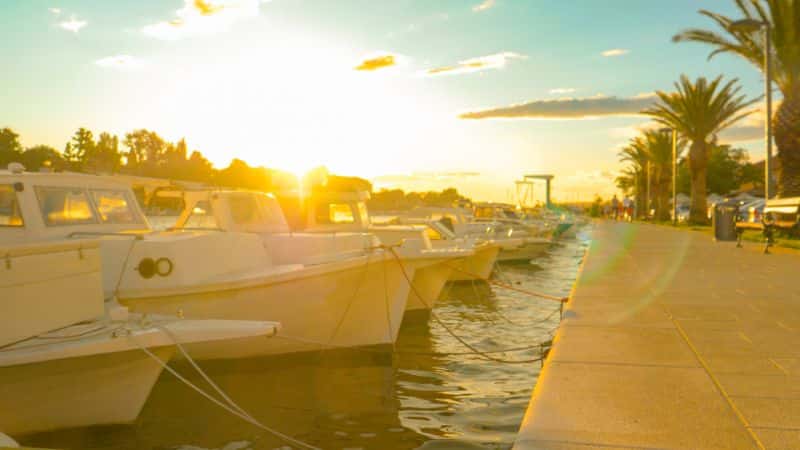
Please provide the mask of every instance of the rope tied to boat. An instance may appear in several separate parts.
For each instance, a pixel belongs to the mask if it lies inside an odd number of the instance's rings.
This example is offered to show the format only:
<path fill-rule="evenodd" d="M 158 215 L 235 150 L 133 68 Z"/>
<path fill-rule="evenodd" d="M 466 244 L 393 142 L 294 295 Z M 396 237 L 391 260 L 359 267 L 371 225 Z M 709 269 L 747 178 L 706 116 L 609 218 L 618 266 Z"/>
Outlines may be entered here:
<path fill-rule="evenodd" d="M 296 439 L 261 423 L 232 400 L 197 364 L 191 357 L 177 338 L 168 328 L 162 325 L 155 325 L 170 338 L 181 353 L 201 376 L 226 402 L 221 401 L 190 381 L 161 359 L 138 341 L 130 329 L 126 335 L 134 344 L 163 368 L 189 387 L 224 410 L 252 425 L 267 432 L 289 444 L 295 445 L 301 448 L 312 450 L 321 450 L 319 448 Z"/>
<path fill-rule="evenodd" d="M 561 297 L 549 294 L 533 291 L 526 289 L 518 288 L 509 284 L 503 283 L 493 279 L 480 276 L 480 275 L 466 270 L 460 267 L 458 267 L 452 264 L 447 264 L 450 268 L 457 271 L 470 276 L 470 277 L 484 281 L 495 286 L 535 297 L 559 302 L 563 304 L 569 302 L 569 296 Z"/>
<path fill-rule="evenodd" d="M 419 293 L 414 285 L 403 264 L 401 259 L 394 248 L 398 246 L 386 246 L 398 263 L 400 267 L 403 276 L 414 293 L 426 307 L 430 311 L 431 317 L 437 323 L 450 335 L 474 354 L 492 362 L 508 364 L 521 364 L 539 362 L 544 359 L 544 355 L 537 358 L 522 360 L 511 360 L 495 357 L 490 354 L 491 352 L 486 352 L 477 348 L 465 340 L 461 337 L 439 318 L 430 305 Z"/>

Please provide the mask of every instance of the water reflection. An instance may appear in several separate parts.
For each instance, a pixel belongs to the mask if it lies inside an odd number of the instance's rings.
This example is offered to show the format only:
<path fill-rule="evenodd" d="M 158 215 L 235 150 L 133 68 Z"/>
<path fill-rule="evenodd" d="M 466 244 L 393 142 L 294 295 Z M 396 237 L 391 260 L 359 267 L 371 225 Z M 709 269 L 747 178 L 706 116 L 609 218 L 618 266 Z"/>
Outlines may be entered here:
<path fill-rule="evenodd" d="M 296 438 L 327 449 L 430 449 L 509 448 L 513 442 L 539 372 L 540 363 L 506 364 L 488 361 L 469 353 L 429 316 L 419 314 L 405 319 L 394 352 L 387 348 L 364 351 L 340 351 L 203 364 L 211 376 L 238 403 L 260 421 Z M 94 427 L 34 435 L 20 440 L 25 444 L 38 447 L 86 449 L 219 449 L 232 450 L 281 448 L 286 444 L 218 408 L 165 372 L 157 383 L 138 421 L 131 426 Z M 461 283 L 449 287 L 435 307 L 437 317 L 471 344 L 488 351 L 528 346 L 549 338 L 559 322 L 558 304 L 484 284 Z M 530 263 L 503 266 L 499 278 L 517 287 L 565 296 L 572 286 L 587 240 L 579 239 L 555 245 L 548 254 Z M 511 360 L 523 360 L 538 357 L 538 348 L 492 355 Z M 208 390 L 198 375 L 188 377 Z M 191 373 L 189 366 L 180 365 L 182 373 Z"/>

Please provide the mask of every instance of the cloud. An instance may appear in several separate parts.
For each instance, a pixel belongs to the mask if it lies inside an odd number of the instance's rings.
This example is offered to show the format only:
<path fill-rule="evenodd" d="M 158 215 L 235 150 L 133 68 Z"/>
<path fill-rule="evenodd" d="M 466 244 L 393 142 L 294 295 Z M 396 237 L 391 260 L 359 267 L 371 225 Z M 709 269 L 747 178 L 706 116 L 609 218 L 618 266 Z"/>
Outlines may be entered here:
<path fill-rule="evenodd" d="M 168 21 L 162 21 L 143 27 L 142 32 L 146 35 L 157 39 L 168 40 L 176 40 L 189 37 L 226 31 L 237 21 L 257 16 L 259 12 L 260 0 L 184 0 L 184 7 L 175 12 L 176 18 Z"/>
<path fill-rule="evenodd" d="M 52 7 L 47 10 L 56 15 L 58 15 L 62 12 L 61 9 Z"/>
<path fill-rule="evenodd" d="M 744 125 L 742 126 L 735 126 L 722 131 L 719 137 L 720 142 L 725 143 L 739 143 L 757 141 L 765 141 L 765 133 L 764 126 L 758 126 Z"/>
<path fill-rule="evenodd" d="M 651 106 L 657 98 L 654 94 L 645 94 L 636 96 L 624 98 L 600 95 L 592 97 L 580 98 L 565 98 L 553 100 L 535 100 L 530 102 L 502 107 L 463 113 L 458 116 L 463 119 L 516 118 L 539 119 L 566 119 L 570 120 L 594 118 L 608 116 L 638 116 L 641 110 Z"/>
<path fill-rule="evenodd" d="M 100 67 L 123 70 L 139 68 L 144 64 L 142 60 L 126 54 L 121 54 L 103 58 L 95 61 L 95 64 Z"/>
<path fill-rule="evenodd" d="M 601 52 L 601 55 L 605 57 L 613 57 L 622 56 L 627 54 L 631 51 L 627 49 L 614 48 L 616 49 L 611 49 Z"/>
<path fill-rule="evenodd" d="M 76 33 L 78 32 L 88 24 L 88 22 L 83 20 L 79 20 L 73 15 L 69 20 L 63 21 L 58 24 L 61 28 Z"/>
<path fill-rule="evenodd" d="M 397 64 L 398 60 L 397 56 L 393 54 L 381 54 L 373 56 L 365 57 L 365 59 L 357 66 L 353 69 L 360 71 L 373 71 L 394 66 Z"/>
<path fill-rule="evenodd" d="M 550 94 L 553 94 L 560 95 L 573 93 L 577 90 L 573 88 L 554 88 L 549 91 Z"/>
<path fill-rule="evenodd" d="M 473 5 L 472 11 L 475 12 L 481 12 L 490 9 L 496 5 L 496 1 L 494 0 L 484 0 L 483 2 L 474 6 Z"/>
<path fill-rule="evenodd" d="M 424 73 L 424 75 L 431 76 L 462 74 L 494 69 L 499 69 L 505 67 L 508 61 L 515 59 L 525 59 L 526 56 L 512 52 L 503 52 L 495 54 L 473 58 L 458 62 L 456 65 L 446 66 L 428 69 Z"/>

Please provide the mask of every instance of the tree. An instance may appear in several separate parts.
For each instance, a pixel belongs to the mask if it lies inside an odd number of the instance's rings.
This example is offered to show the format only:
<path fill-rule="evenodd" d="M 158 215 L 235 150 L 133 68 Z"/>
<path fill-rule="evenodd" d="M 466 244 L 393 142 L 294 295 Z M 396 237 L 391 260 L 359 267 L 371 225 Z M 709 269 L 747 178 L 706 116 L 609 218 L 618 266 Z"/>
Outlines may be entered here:
<path fill-rule="evenodd" d="M 26 149 L 21 156 L 21 161 L 28 171 L 38 171 L 43 168 L 49 168 L 58 171 L 63 170 L 67 167 L 67 163 L 59 152 L 54 148 L 44 145 L 39 145 Z"/>
<path fill-rule="evenodd" d="M 125 153 L 126 161 L 126 166 L 143 175 L 156 175 L 166 148 L 167 143 L 155 132 L 144 129 L 140 129 L 126 134 L 123 143 L 129 150 Z"/>
<path fill-rule="evenodd" d="M 92 132 L 86 128 L 80 127 L 73 135 L 71 139 L 68 154 L 65 150 L 65 158 L 71 165 L 74 169 L 79 170 L 83 168 L 87 160 L 93 153 L 95 148 L 95 144 Z"/>
<path fill-rule="evenodd" d="M 744 18 L 756 20 L 770 25 L 771 40 L 773 45 L 771 54 L 773 79 L 783 95 L 783 100 L 771 119 L 774 125 L 774 136 L 778 151 L 777 156 L 780 162 L 777 180 L 777 195 L 781 197 L 800 196 L 800 2 L 793 0 L 734 0 L 735 5 Z M 709 59 L 720 53 L 731 53 L 736 54 L 763 70 L 766 43 L 761 32 L 737 29 L 731 25 L 738 18 L 731 18 L 702 9 L 699 13 L 710 18 L 723 30 L 724 34 L 702 29 L 688 29 L 673 37 L 673 41 L 679 42 L 686 41 L 705 43 L 711 45 L 715 49 L 709 54 Z"/>
<path fill-rule="evenodd" d="M 99 136 L 96 144 L 91 152 L 85 158 L 87 168 L 90 168 L 97 172 L 112 173 L 116 172 L 120 167 L 122 155 L 119 150 L 119 141 L 117 135 L 112 135 L 106 132 L 102 132 Z"/>
<path fill-rule="evenodd" d="M 5 169 L 10 162 L 19 162 L 22 154 L 22 147 L 19 141 L 19 135 L 8 127 L 0 129 L 0 169 Z"/>
<path fill-rule="evenodd" d="M 642 113 L 652 117 L 658 122 L 676 130 L 681 135 L 686 137 L 691 143 L 689 150 L 689 164 L 692 180 L 692 200 L 689 220 L 694 223 L 703 224 L 708 223 L 706 194 L 707 184 L 707 169 L 709 154 L 709 140 L 715 138 L 716 134 L 752 113 L 748 108 L 760 99 L 747 100 L 745 95 L 738 94 L 741 88 L 737 85 L 738 79 L 733 79 L 721 86 L 722 75 L 709 82 L 703 77 L 698 78 L 694 84 L 686 75 L 682 75 L 679 82 L 675 82 L 676 92 L 668 93 L 657 91 L 658 103 Z"/>
<path fill-rule="evenodd" d="M 636 210 L 640 212 L 646 212 L 648 207 L 645 203 L 645 194 L 647 187 L 646 183 L 647 181 L 646 173 L 648 156 L 645 147 L 645 141 L 640 137 L 631 139 L 626 146 L 622 148 L 618 154 L 620 161 L 628 163 L 628 167 L 617 180 L 617 186 L 627 194 L 633 194 L 636 206 Z"/>
<path fill-rule="evenodd" d="M 745 149 L 733 148 L 728 145 L 711 144 L 709 154 L 707 184 L 707 192 L 724 195 L 741 188 L 744 184 L 763 185 L 763 165 L 761 170 L 749 162 L 749 158 Z M 677 185 L 679 193 L 690 194 L 691 190 L 691 178 L 688 166 L 688 161 L 684 160 L 679 162 Z"/>
<path fill-rule="evenodd" d="M 655 217 L 659 220 L 669 220 L 671 216 L 670 199 L 672 176 L 673 152 L 672 137 L 671 133 L 666 133 L 656 130 L 648 130 L 643 133 L 644 149 L 647 159 L 650 163 L 651 177 L 651 191 L 655 209 Z M 685 144 L 679 139 L 676 147 L 678 158 L 683 150 Z"/>

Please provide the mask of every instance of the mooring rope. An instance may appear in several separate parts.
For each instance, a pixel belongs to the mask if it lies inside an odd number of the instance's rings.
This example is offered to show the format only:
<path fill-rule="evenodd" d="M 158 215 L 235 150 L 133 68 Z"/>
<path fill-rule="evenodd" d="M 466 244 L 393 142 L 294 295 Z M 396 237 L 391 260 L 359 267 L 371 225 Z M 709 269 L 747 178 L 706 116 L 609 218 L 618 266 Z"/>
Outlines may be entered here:
<path fill-rule="evenodd" d="M 399 256 L 396 252 L 393 246 L 386 246 L 400 265 L 401 272 L 406 280 L 410 287 L 427 308 L 431 310 L 431 317 L 450 335 L 464 346 L 477 355 L 494 362 L 509 364 L 519 364 L 537 362 L 541 361 L 543 357 L 525 360 L 510 360 L 494 357 L 490 354 L 475 347 L 459 336 L 446 324 L 440 319 L 436 313 L 432 310 L 432 306 L 420 295 L 406 271 Z"/>
<path fill-rule="evenodd" d="M 359 281 L 345 308 L 345 310 L 337 323 L 329 341 L 332 342 L 336 337 L 351 307 L 359 293 L 368 273 L 371 261 L 372 250 L 371 247 L 366 255 L 366 263 L 364 269 L 361 274 Z"/>
<path fill-rule="evenodd" d="M 518 288 L 511 285 L 487 278 L 482 277 L 478 274 L 463 269 L 452 264 L 448 264 L 449 267 L 457 271 L 496 286 L 521 293 L 536 297 L 565 303 L 569 301 L 569 297 L 560 297 L 549 294 Z"/>
<path fill-rule="evenodd" d="M 188 380 L 138 341 L 135 337 L 132 332 L 128 332 L 128 338 L 134 343 L 146 354 L 159 364 L 162 368 L 170 373 L 182 382 L 216 405 L 247 422 L 279 438 L 285 442 L 303 448 L 311 450 L 320 450 L 319 448 L 298 440 L 263 424 L 254 418 L 225 394 L 199 367 L 188 354 L 183 347 L 175 338 L 173 334 L 169 332 L 166 333 L 172 339 L 176 346 L 192 365 L 201 375 L 228 403 L 227 405 Z"/>

